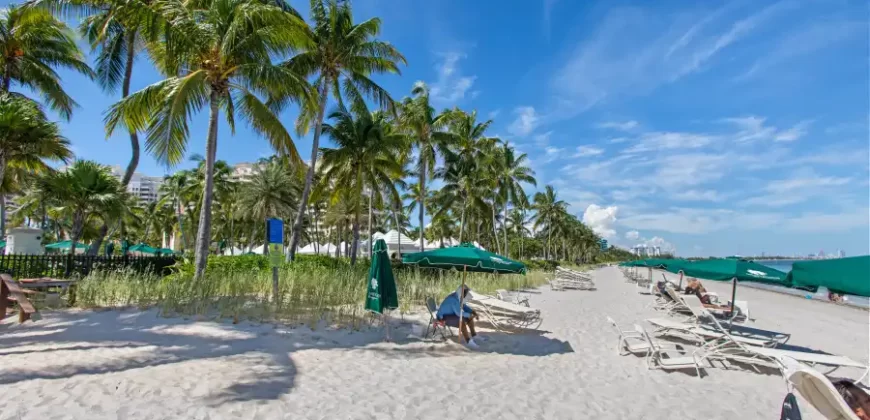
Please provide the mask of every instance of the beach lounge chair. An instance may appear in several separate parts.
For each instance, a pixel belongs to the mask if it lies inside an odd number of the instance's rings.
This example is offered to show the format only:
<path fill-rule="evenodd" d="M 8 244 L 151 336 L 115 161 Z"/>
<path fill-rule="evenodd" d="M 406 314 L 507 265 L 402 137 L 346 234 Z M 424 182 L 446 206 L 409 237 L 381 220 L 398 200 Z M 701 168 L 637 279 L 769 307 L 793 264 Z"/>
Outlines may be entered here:
<path fill-rule="evenodd" d="M 501 300 L 509 302 L 528 307 L 530 307 L 528 296 L 521 295 L 520 293 L 511 293 L 503 289 L 496 290 L 497 296 Z"/>
<path fill-rule="evenodd" d="M 685 297 L 684 301 L 691 311 L 693 317 L 691 319 L 703 327 L 717 332 L 721 332 L 725 331 L 726 327 L 721 324 L 695 295 L 690 295 Z M 763 340 L 773 340 L 779 345 L 787 343 L 790 338 L 790 334 L 751 327 L 744 325 L 737 325 L 733 324 L 727 324 L 727 331 L 730 335 Z"/>
<path fill-rule="evenodd" d="M 651 318 L 645 320 L 655 327 L 653 334 L 660 335 L 668 335 L 697 342 L 702 345 L 706 344 L 712 341 L 727 339 L 722 332 L 718 332 L 713 329 L 703 327 L 698 324 L 694 323 L 679 322 L 668 318 Z M 774 347 L 780 343 L 773 339 L 768 339 L 754 338 L 739 336 L 732 336 L 734 340 L 751 346 L 768 347 Z"/>
<path fill-rule="evenodd" d="M 683 296 L 678 292 L 674 289 L 673 284 L 667 283 L 665 285 L 665 290 L 667 294 L 671 299 L 672 303 L 666 308 L 669 315 L 687 315 L 692 314 L 692 310 L 688 306 L 685 301 Z"/>
<path fill-rule="evenodd" d="M 430 329 L 433 338 L 436 332 L 440 332 L 443 339 L 446 339 L 445 330 L 452 336 L 454 335 L 448 325 L 442 320 L 437 320 L 437 312 L 438 308 L 433 297 L 426 297 L 426 305 L 430 314 L 430 318 L 424 338 L 428 337 Z"/>
<path fill-rule="evenodd" d="M 735 312 L 733 315 L 730 309 L 719 309 L 706 307 L 700 299 L 695 295 L 684 295 L 684 302 L 695 317 L 698 316 L 700 309 L 706 309 L 706 311 L 714 316 L 722 318 L 731 323 L 737 322 L 739 323 L 744 322 L 749 320 L 748 311 L 748 301 L 735 301 Z"/>
<path fill-rule="evenodd" d="M 500 331 L 505 327 L 510 326 L 522 328 L 536 328 L 541 324 L 542 320 L 540 310 L 501 300 L 496 297 L 469 291 L 467 304 L 474 309 L 479 310 L 496 329 Z"/>
<path fill-rule="evenodd" d="M 589 274 L 576 271 L 560 267 L 556 267 L 554 283 L 557 283 L 560 288 L 565 289 L 588 290 L 595 290 L 595 285 L 592 278 Z"/>
<path fill-rule="evenodd" d="M 688 356 L 684 350 L 674 345 L 668 345 L 658 342 L 639 325 L 635 324 L 635 329 L 637 333 L 646 339 L 651 350 L 647 356 L 647 364 L 649 369 L 678 370 L 690 369 L 694 368 L 699 378 L 701 378 L 700 370 L 705 356 L 703 347 L 692 351 Z"/>
<path fill-rule="evenodd" d="M 643 353 L 646 356 L 649 352 L 651 348 L 648 340 L 645 338 L 634 329 L 628 330 L 622 329 L 611 317 L 607 316 L 607 320 L 615 329 L 618 335 L 617 352 L 620 355 L 625 355 L 630 353 L 635 355 Z"/>
<path fill-rule="evenodd" d="M 828 378 L 814 369 L 788 357 L 783 357 L 780 361 L 782 368 L 783 375 L 788 383 L 790 390 L 795 390 L 820 413 L 828 419 L 839 420 L 859 420 L 857 416 L 847 404 L 839 392 Z"/>

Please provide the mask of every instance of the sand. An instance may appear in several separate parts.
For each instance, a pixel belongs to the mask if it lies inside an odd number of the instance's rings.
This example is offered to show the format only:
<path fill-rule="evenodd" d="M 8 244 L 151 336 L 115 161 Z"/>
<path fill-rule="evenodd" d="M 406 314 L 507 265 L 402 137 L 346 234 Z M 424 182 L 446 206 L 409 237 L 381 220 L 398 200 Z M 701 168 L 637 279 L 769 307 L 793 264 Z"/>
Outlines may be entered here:
<path fill-rule="evenodd" d="M 777 419 L 787 385 L 776 372 L 707 369 L 701 379 L 692 372 L 649 371 L 641 357 L 616 355 L 616 334 L 604 320 L 607 314 L 626 326 L 660 314 L 645 308 L 652 297 L 637 294 L 633 285 L 624 282 L 616 267 L 595 272 L 596 291 L 551 291 L 547 287 L 530 293 L 530 305 L 541 309 L 545 319 L 538 332 L 510 334 L 485 332 L 479 351 L 470 351 L 454 343 L 410 337 L 417 317 L 396 318 L 393 333 L 396 343 L 383 343 L 383 332 L 378 327 L 362 332 L 242 323 L 221 323 L 159 317 L 155 311 L 64 311 L 44 313 L 41 321 L 18 325 L 7 319 L 0 326 L 0 419 L 234 419 L 275 418 L 298 419 L 691 419 Z M 791 344 L 842 354 L 866 362 L 868 358 L 868 312 L 744 287 L 738 291 L 738 299 L 750 301 L 755 326 L 792 333 Z M 723 295 L 731 293 L 728 284 L 708 284 L 707 288 Z M 805 420 L 822 418 L 801 400 Z M 860 372 L 841 370 L 843 376 L 860 376 Z"/>

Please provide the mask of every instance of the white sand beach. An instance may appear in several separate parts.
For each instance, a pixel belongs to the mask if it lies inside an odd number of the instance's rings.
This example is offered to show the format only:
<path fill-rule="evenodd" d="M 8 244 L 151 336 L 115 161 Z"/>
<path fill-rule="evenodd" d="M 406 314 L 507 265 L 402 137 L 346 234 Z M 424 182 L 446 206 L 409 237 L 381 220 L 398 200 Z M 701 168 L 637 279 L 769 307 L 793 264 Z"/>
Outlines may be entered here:
<path fill-rule="evenodd" d="M 478 351 L 470 351 L 454 343 L 408 338 L 415 317 L 395 318 L 394 343 L 384 343 L 379 327 L 361 333 L 245 323 L 233 324 L 158 317 L 156 311 L 64 311 L 43 313 L 43 320 L 17 325 L 10 316 L 0 326 L 0 419 L 244 419 L 267 418 L 306 419 L 696 419 L 777 419 L 787 384 L 777 373 L 707 368 L 701 379 L 692 372 L 649 371 L 642 357 L 617 355 L 617 335 L 606 322 L 607 314 L 625 326 L 661 315 L 646 307 L 652 298 L 637 294 L 634 284 L 625 283 L 616 267 L 595 272 L 596 291 L 554 291 L 544 288 L 530 293 L 530 306 L 541 309 L 545 321 L 537 332 L 508 334 L 486 331 Z M 844 355 L 866 363 L 868 358 L 868 312 L 750 288 L 740 288 L 737 299 L 750 301 L 754 326 L 793 334 L 789 344 Z M 707 289 L 730 296 L 730 283 L 705 282 Z M 801 399 L 804 419 L 823 418 Z M 862 373 L 843 369 L 838 374 L 857 378 Z"/>

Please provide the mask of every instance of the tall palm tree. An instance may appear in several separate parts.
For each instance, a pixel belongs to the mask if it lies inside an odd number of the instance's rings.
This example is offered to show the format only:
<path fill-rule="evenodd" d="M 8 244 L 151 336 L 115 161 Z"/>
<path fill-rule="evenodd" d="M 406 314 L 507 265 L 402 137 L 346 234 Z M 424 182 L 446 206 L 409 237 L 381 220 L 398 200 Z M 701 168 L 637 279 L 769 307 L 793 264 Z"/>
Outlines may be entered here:
<path fill-rule="evenodd" d="M 352 228 L 353 236 L 350 256 L 352 266 L 356 261 L 359 240 L 360 214 L 363 203 L 363 190 L 367 185 L 371 192 L 370 197 L 374 196 L 374 191 L 383 188 L 395 188 L 393 180 L 403 175 L 403 168 L 398 162 L 398 154 L 404 146 L 404 137 L 390 134 L 385 127 L 387 123 L 380 115 L 371 115 L 364 106 L 359 106 L 355 112 L 340 110 L 330 114 L 329 119 L 335 121 L 331 124 L 323 123 L 323 133 L 330 137 L 336 144 L 336 148 L 322 148 L 323 178 L 331 180 L 338 187 L 334 189 L 333 200 L 343 191 L 351 192 L 350 196 L 358 198 L 353 205 L 354 213 Z"/>
<path fill-rule="evenodd" d="M 555 226 L 555 222 L 566 210 L 567 205 L 563 200 L 558 200 L 554 189 L 551 185 L 547 185 L 544 192 L 539 192 L 535 194 L 532 208 L 536 211 L 534 227 L 537 230 L 539 226 L 546 225 L 547 235 L 546 258 L 551 260 L 551 239 Z"/>
<path fill-rule="evenodd" d="M 112 175 L 108 168 L 91 161 L 81 160 L 76 162 L 64 171 L 51 172 L 37 180 L 38 188 L 44 192 L 44 196 L 51 197 L 50 204 L 58 210 L 67 212 L 71 218 L 70 239 L 72 243 L 71 252 L 74 252 L 76 244 L 82 236 L 83 231 L 91 217 L 119 215 L 124 204 L 125 194 L 117 178 Z"/>
<path fill-rule="evenodd" d="M 183 252 L 187 248 L 188 244 L 182 217 L 185 208 L 184 204 L 185 200 L 185 192 L 189 187 L 191 175 L 190 171 L 179 171 L 171 175 L 164 177 L 164 180 L 160 187 L 160 198 L 159 203 L 162 205 L 171 205 L 177 219 L 177 228 L 181 238 L 181 245 L 179 250 Z"/>
<path fill-rule="evenodd" d="M 365 96 L 372 98 L 383 108 L 393 109 L 393 101 L 388 92 L 369 78 L 374 73 L 399 73 L 398 63 L 407 63 L 401 53 L 390 44 L 376 39 L 380 31 L 381 21 L 376 17 L 360 23 L 354 22 L 350 3 L 336 0 L 310 0 L 312 23 L 308 33 L 312 42 L 306 45 L 301 52 L 284 63 L 285 67 L 307 77 L 315 77 L 314 85 L 317 91 L 314 101 L 306 102 L 297 124 L 297 131 L 306 132 L 313 119 L 314 129 L 310 161 L 298 209 L 307 209 L 319 150 L 319 143 L 326 106 L 331 93 L 343 109 L 342 93 L 352 104 L 362 103 Z M 289 246 L 288 261 L 294 258 L 304 218 L 304 212 L 299 212 L 295 221 Z"/>
<path fill-rule="evenodd" d="M 417 196 L 419 203 L 418 223 L 421 230 L 423 229 L 427 194 L 426 182 L 431 178 L 430 168 L 434 169 L 437 154 L 444 155 L 453 138 L 452 135 L 443 131 L 447 124 L 450 117 L 450 112 L 436 113 L 434 109 L 430 104 L 430 91 L 424 82 L 416 82 L 412 90 L 412 97 L 403 99 L 399 123 L 413 135 L 413 141 L 418 151 L 417 171 L 419 192 Z M 420 252 L 424 251 L 424 237 L 420 234 L 419 243 Z"/>
<path fill-rule="evenodd" d="M 237 111 L 259 135 L 267 137 L 275 151 L 298 158 L 293 140 L 275 113 L 259 96 L 270 98 L 305 97 L 310 94 L 308 85 L 303 78 L 287 68 L 271 64 L 271 56 L 306 46 L 309 42 L 303 22 L 295 15 L 275 6 L 248 0 L 206 0 L 194 2 L 179 0 L 155 0 L 153 6 L 165 21 L 171 22 L 173 30 L 168 31 L 165 42 L 151 44 L 149 48 L 155 62 L 167 78 L 130 95 L 111 107 L 106 117 L 107 133 L 111 134 L 119 124 L 131 131 L 147 130 L 146 148 L 162 163 L 173 166 L 181 160 L 187 147 L 189 118 L 208 104 L 209 120 L 205 154 L 205 180 L 196 241 L 195 278 L 201 278 L 205 271 L 211 239 L 211 209 L 213 198 L 213 180 L 218 138 L 218 119 L 223 108 L 228 124 L 234 130 Z"/>
<path fill-rule="evenodd" d="M 91 78 L 95 75 L 86 62 L 82 53 L 76 44 L 73 34 L 63 22 L 53 16 L 48 9 L 34 7 L 10 5 L 3 9 L 0 15 L 0 92 L 10 92 L 13 82 L 38 93 L 50 108 L 57 111 L 63 118 L 69 119 L 76 102 L 62 89 L 60 77 L 53 69 L 58 68 L 70 69 Z"/>
<path fill-rule="evenodd" d="M 50 170 L 44 160 L 65 162 L 73 156 L 68 140 L 61 135 L 57 124 L 49 121 L 36 103 L 20 96 L 7 93 L 0 93 L 0 185 L 5 186 L 0 197 L 0 236 L 5 236 L 5 223 L 6 217 L 5 194 L 12 192 L 12 178 L 24 178 L 24 173 L 44 172 Z M 7 181 L 7 173 L 18 174 Z"/>
<path fill-rule="evenodd" d="M 526 154 L 515 155 L 514 149 L 507 145 L 505 145 L 496 151 L 493 168 L 497 187 L 497 192 L 502 201 L 503 207 L 503 235 L 506 252 L 506 256 L 510 257 L 508 242 L 507 219 L 508 221 L 508 202 L 512 202 L 515 206 L 525 200 L 526 196 L 522 184 L 524 183 L 536 186 L 536 181 L 534 177 L 534 171 L 526 165 L 528 160 Z"/>

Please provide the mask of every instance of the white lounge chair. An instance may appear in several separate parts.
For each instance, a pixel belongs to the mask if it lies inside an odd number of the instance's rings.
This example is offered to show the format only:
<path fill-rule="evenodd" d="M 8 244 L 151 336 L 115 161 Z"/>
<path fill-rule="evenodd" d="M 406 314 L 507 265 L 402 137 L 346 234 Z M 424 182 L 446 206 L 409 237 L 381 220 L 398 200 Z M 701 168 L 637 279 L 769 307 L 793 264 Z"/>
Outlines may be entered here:
<path fill-rule="evenodd" d="M 654 334 L 670 335 L 685 339 L 689 339 L 703 345 L 711 341 L 722 340 L 726 338 L 723 333 L 707 328 L 703 327 L 698 324 L 681 322 L 666 318 L 653 318 L 645 320 L 655 327 Z M 738 336 L 732 336 L 734 340 L 749 345 L 763 347 L 773 347 L 779 344 L 777 340 L 767 339 L 769 340 Z"/>
<path fill-rule="evenodd" d="M 506 290 L 502 289 L 497 289 L 496 291 L 498 299 L 505 301 L 524 306 L 530 307 L 528 296 L 522 295 L 519 292 L 511 293 Z"/>
<path fill-rule="evenodd" d="M 691 312 L 693 317 L 692 320 L 696 322 L 703 327 L 718 332 L 722 332 L 726 329 L 712 314 L 695 295 L 689 295 L 684 297 L 684 302 Z M 785 344 L 790 338 L 790 334 L 751 327 L 744 325 L 736 325 L 732 323 L 727 325 L 727 329 L 729 334 L 746 338 L 753 338 L 767 341 L 772 340 L 779 344 Z"/>
<path fill-rule="evenodd" d="M 536 328 L 541 325 L 542 319 L 540 310 L 501 300 L 496 297 L 473 292 L 469 292 L 467 302 L 471 307 L 479 310 L 484 315 L 497 330 L 501 330 L 506 325 L 523 328 Z"/>
<path fill-rule="evenodd" d="M 622 329 L 611 317 L 607 316 L 607 320 L 615 329 L 618 335 L 617 353 L 620 355 L 630 354 L 639 354 L 643 353 L 647 357 L 651 348 L 648 340 L 640 334 L 635 329 L 627 330 Z"/>
<path fill-rule="evenodd" d="M 806 401 L 810 403 L 816 410 L 828 419 L 835 420 L 860 420 L 848 405 L 835 387 L 828 378 L 814 369 L 788 357 L 784 357 L 780 359 L 783 375 L 789 384 L 789 388 L 798 391 Z"/>
<path fill-rule="evenodd" d="M 685 351 L 673 345 L 667 345 L 658 342 L 639 325 L 635 324 L 635 328 L 636 332 L 646 339 L 651 350 L 647 356 L 647 364 L 649 369 L 653 369 L 658 368 L 666 370 L 674 370 L 695 369 L 699 378 L 701 378 L 701 373 L 702 363 L 705 358 L 703 351 L 703 347 L 692 351 L 688 356 Z"/>
<path fill-rule="evenodd" d="M 560 289 L 594 290 L 595 290 L 595 286 L 594 282 L 589 274 L 576 271 L 560 267 L 556 267 L 554 283 L 555 282 Z"/>

